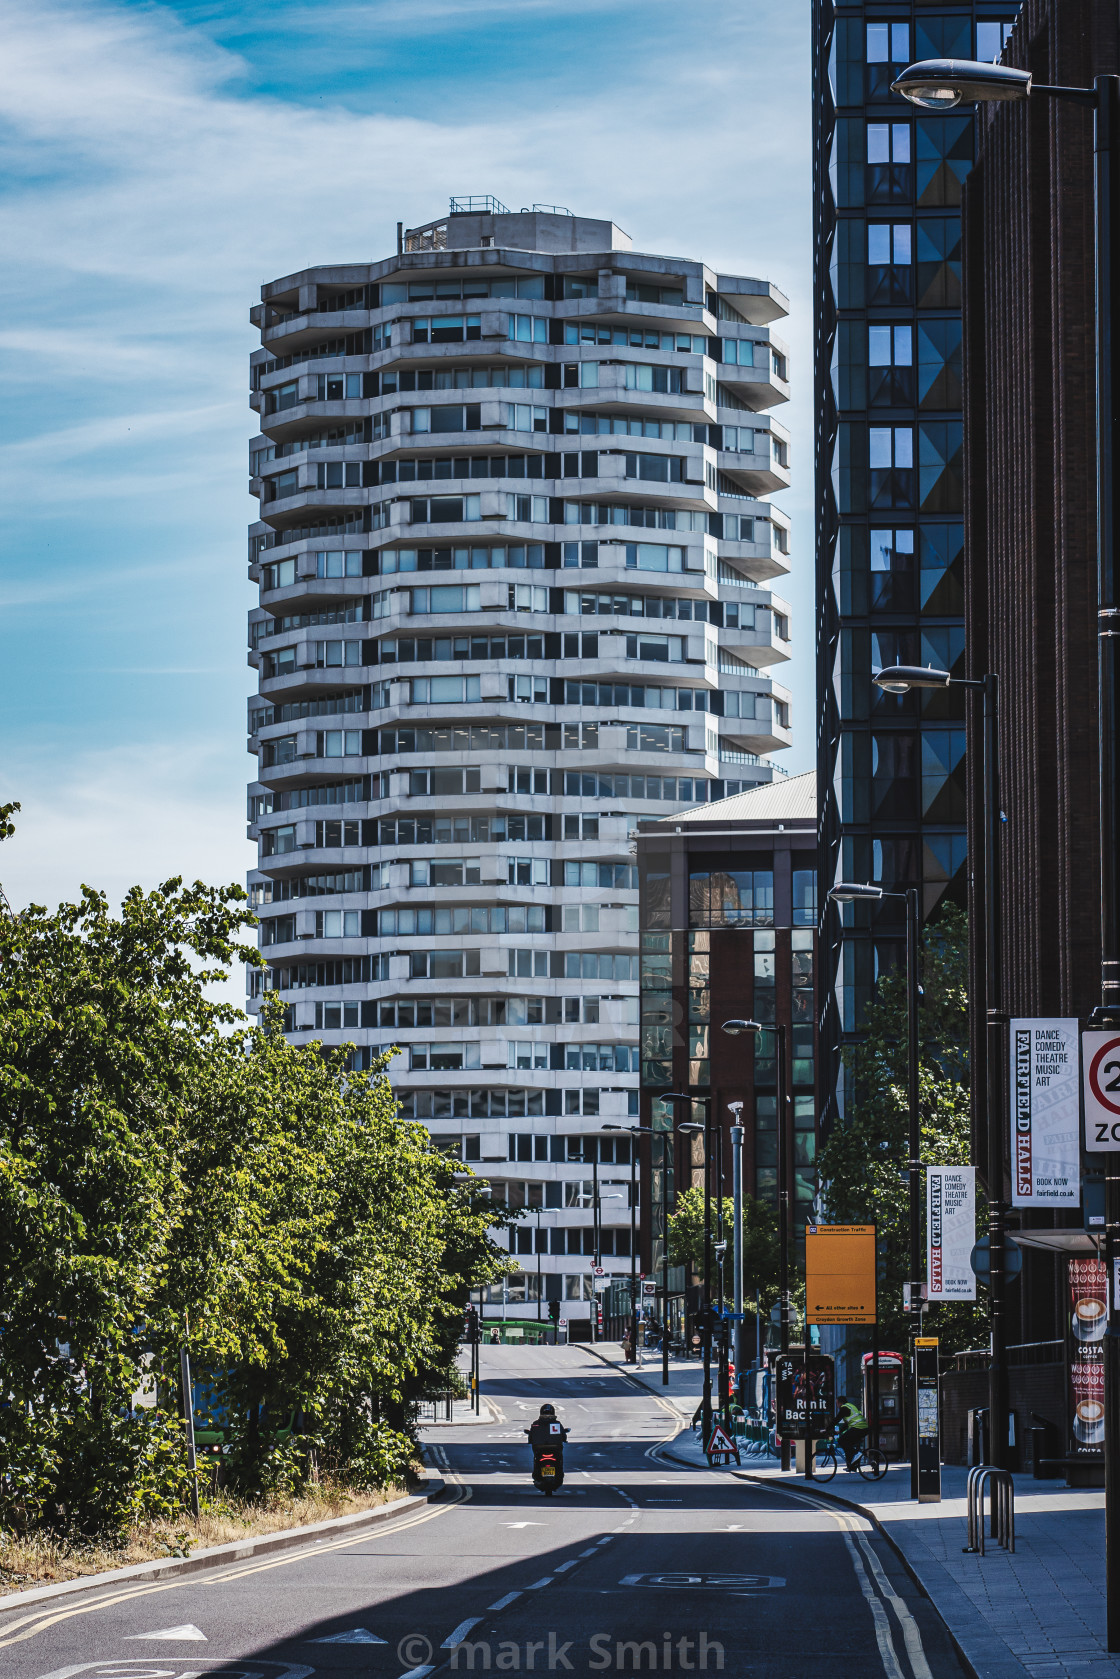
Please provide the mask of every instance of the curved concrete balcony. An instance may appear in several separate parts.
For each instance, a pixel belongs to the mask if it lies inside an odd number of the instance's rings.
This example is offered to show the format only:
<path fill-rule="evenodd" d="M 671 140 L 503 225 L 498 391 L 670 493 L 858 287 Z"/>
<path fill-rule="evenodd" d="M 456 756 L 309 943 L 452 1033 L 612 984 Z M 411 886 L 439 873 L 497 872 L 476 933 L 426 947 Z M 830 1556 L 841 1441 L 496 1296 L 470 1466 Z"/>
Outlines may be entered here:
<path fill-rule="evenodd" d="M 310 347 L 322 341 L 324 337 L 340 337 L 348 333 L 361 331 L 368 327 L 375 312 L 362 308 L 355 308 L 350 310 L 319 313 L 313 310 L 289 315 L 261 324 L 261 344 L 278 356 L 296 353 L 305 346 Z"/>
<path fill-rule="evenodd" d="M 721 364 L 718 369 L 718 382 L 728 387 L 751 411 L 760 412 L 790 400 L 790 387 L 788 379 L 781 379 L 773 371 L 771 358 L 768 352 L 766 365 L 762 367 L 749 367 Z"/>
<path fill-rule="evenodd" d="M 788 575 L 791 569 L 790 556 L 773 549 L 769 523 L 765 522 L 766 540 L 757 542 L 722 540 L 719 545 L 719 558 L 734 572 L 744 574 L 751 584 L 763 583 L 775 577 Z M 739 600 L 738 585 L 721 577 L 718 584 L 719 599 L 734 602 Z"/>
<path fill-rule="evenodd" d="M 276 791 L 330 784 L 342 780 L 359 780 L 368 770 L 372 760 L 359 756 L 346 757 L 318 758 L 300 757 L 291 762 L 269 765 L 259 764 L 257 778 L 264 789 Z M 318 721 L 333 722 L 332 718 Z"/>
<path fill-rule="evenodd" d="M 768 434 L 763 433 L 768 446 L 752 454 L 739 451 L 719 451 L 717 455 L 718 470 L 741 486 L 750 497 L 755 498 L 789 487 L 790 471 L 788 465 L 782 465 L 771 456 Z"/>

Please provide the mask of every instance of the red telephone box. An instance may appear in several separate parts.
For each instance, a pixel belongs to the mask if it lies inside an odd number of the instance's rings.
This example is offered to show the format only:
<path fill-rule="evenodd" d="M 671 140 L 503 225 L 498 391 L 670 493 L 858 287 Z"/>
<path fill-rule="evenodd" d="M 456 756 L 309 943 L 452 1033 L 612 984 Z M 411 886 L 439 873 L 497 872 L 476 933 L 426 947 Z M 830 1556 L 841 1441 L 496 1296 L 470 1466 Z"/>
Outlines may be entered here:
<path fill-rule="evenodd" d="M 862 1409 L 869 1426 L 868 1442 L 876 1444 L 876 1419 L 878 1423 L 878 1446 L 889 1461 L 899 1461 L 906 1457 L 904 1418 L 904 1360 L 897 1352 L 883 1351 L 878 1354 L 878 1418 L 874 1413 L 874 1388 L 873 1355 L 869 1352 L 862 1357 Z"/>

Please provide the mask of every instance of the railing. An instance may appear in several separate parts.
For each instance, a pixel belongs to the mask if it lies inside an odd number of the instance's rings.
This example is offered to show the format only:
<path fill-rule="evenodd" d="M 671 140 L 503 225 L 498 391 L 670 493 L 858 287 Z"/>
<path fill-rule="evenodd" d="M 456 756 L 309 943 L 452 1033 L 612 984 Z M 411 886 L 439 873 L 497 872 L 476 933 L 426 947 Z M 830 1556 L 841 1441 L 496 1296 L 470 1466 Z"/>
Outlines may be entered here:
<path fill-rule="evenodd" d="M 450 1423 L 453 1419 L 453 1409 L 455 1396 L 451 1389 L 420 1400 L 418 1404 L 418 1420 L 428 1420 L 432 1422 L 445 1421 Z"/>
<path fill-rule="evenodd" d="M 495 197 L 490 195 L 459 198 L 452 197 L 450 201 L 450 214 L 510 214 L 508 208 Z"/>
<path fill-rule="evenodd" d="M 969 1473 L 967 1495 L 967 1520 L 968 1544 L 961 1549 L 966 1553 L 985 1554 L 984 1513 L 984 1495 L 986 1487 L 990 1481 L 990 1505 L 991 1535 L 999 1545 L 1011 1553 L 1015 1551 L 1014 1502 L 1014 1483 L 1010 1472 L 990 1465 L 975 1466 Z"/>
<path fill-rule="evenodd" d="M 1014 1344 L 1005 1348 L 1009 1363 L 1020 1366 L 1058 1363 L 1062 1361 L 1065 1343 L 1060 1340 Z"/>

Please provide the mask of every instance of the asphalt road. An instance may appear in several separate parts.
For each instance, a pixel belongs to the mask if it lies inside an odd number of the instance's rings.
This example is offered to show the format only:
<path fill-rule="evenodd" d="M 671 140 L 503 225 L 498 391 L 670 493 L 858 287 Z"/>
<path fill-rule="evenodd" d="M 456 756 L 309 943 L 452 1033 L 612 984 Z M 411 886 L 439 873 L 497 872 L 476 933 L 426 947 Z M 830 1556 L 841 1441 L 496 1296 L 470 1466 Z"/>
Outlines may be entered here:
<path fill-rule="evenodd" d="M 965 1679 L 941 1621 L 865 1521 L 796 1495 L 754 1486 L 726 1472 L 681 1468 L 664 1454 L 678 1424 L 663 1405 L 580 1348 L 531 1349 L 483 1348 L 483 1388 L 505 1420 L 429 1431 L 428 1457 L 451 1483 L 448 1498 L 387 1523 L 371 1533 L 153 1584 L 132 1583 L 0 1612 L 0 1676 L 15 1679 L 393 1679 L 459 1672 L 554 1673 L 717 1672 L 771 1679 Z M 570 1429 L 564 1489 L 548 1501 L 532 1487 L 523 1429 L 547 1397 Z"/>

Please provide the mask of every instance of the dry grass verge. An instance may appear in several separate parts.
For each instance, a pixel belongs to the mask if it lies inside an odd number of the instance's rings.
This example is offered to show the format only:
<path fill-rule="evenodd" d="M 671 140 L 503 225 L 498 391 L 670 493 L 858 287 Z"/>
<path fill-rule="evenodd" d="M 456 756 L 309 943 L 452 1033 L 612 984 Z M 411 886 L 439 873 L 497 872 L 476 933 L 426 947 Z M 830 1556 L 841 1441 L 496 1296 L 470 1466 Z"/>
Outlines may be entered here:
<path fill-rule="evenodd" d="M 372 1509 L 405 1494 L 408 1488 L 396 1486 L 368 1493 L 326 1483 L 302 1495 L 289 1497 L 266 1506 L 219 1497 L 206 1506 L 197 1522 L 184 1510 L 173 1523 L 145 1523 L 134 1528 L 119 1547 L 96 1542 L 68 1541 L 48 1535 L 17 1536 L 0 1532 L 0 1592 L 10 1593 L 170 1556 L 184 1556 L 199 1550 Z"/>

